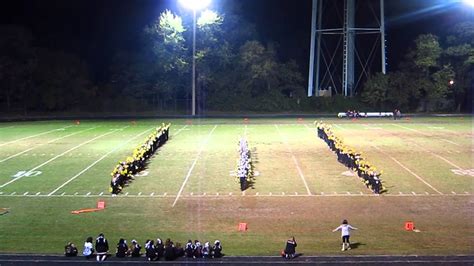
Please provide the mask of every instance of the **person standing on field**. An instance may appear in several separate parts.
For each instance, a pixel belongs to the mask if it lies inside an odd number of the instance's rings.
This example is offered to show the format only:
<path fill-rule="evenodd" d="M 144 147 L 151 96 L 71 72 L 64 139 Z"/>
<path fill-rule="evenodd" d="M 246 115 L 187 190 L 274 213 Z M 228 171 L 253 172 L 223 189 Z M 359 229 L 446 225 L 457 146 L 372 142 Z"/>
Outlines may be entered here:
<path fill-rule="evenodd" d="M 344 219 L 341 225 L 332 231 L 335 232 L 341 230 L 342 243 L 342 247 L 341 251 L 349 250 L 351 249 L 350 244 L 349 237 L 350 239 L 350 230 L 357 230 L 357 228 L 353 227 L 350 225 L 349 225 L 347 220 L 345 219 Z"/>

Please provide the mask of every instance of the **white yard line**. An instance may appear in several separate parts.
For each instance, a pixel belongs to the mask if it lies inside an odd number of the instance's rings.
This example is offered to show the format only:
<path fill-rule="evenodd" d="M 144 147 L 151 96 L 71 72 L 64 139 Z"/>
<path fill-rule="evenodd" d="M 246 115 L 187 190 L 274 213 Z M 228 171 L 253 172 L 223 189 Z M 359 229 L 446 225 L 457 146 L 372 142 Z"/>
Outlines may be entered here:
<path fill-rule="evenodd" d="M 208 142 L 212 134 L 217 127 L 217 125 L 215 125 L 201 145 L 200 149 L 190 168 L 189 169 L 187 174 L 179 191 L 172 205 L 173 208 L 176 204 L 192 172 L 196 164 L 198 159 L 199 159 L 202 152 L 203 152 L 204 148 Z"/>
<path fill-rule="evenodd" d="M 426 153 L 428 153 L 444 161 L 454 167 L 460 170 L 462 170 L 462 168 L 442 156 L 435 153 L 427 149 L 413 141 L 409 140 L 413 145 L 417 147 L 421 150 Z M 398 124 L 391 124 L 393 125 L 410 130 L 418 132 L 426 136 L 430 136 L 431 138 L 431 135 L 428 135 L 420 131 L 419 131 L 409 128 L 397 125 Z M 399 138 L 404 140 L 406 139 L 396 136 Z M 387 133 L 387 130 L 383 130 L 386 131 Z"/>
<path fill-rule="evenodd" d="M 105 136 L 113 133 L 119 130 L 122 130 L 130 126 L 127 126 L 120 129 L 114 129 L 114 130 L 104 134 L 98 136 L 94 138 L 84 142 L 60 154 L 39 165 L 28 171 L 28 172 L 32 172 L 62 156 L 78 148 L 95 140 Z M 13 179 L 8 182 L 1 185 L 0 184 L 0 188 L 2 188 L 18 180 L 23 177 L 23 175 Z"/>
<path fill-rule="evenodd" d="M 49 141 L 45 143 L 40 144 L 36 146 L 23 151 L 16 154 L 10 156 L 4 159 L 0 160 L 0 163 L 8 160 L 15 157 L 32 150 L 37 148 L 46 144 L 49 144 L 54 142 L 71 136 L 87 131 L 97 128 L 95 127 L 87 129 L 84 130 L 69 134 L 65 136 L 57 138 L 53 140 Z"/>
<path fill-rule="evenodd" d="M 77 174 L 49 193 L 48 196 L 50 196 L 57 192 L 58 190 L 62 188 L 75 179 L 94 166 L 105 158 L 112 153 L 122 148 L 127 144 L 133 140 L 139 137 L 153 129 L 154 128 L 150 128 L 124 142 L 121 145 L 110 151 L 94 162 Z"/>
<path fill-rule="evenodd" d="M 374 145 L 372 145 L 373 147 L 390 158 L 400 166 L 414 176 L 419 180 L 428 186 L 436 192 L 442 195 L 443 193 L 441 192 L 426 181 L 418 175 L 405 166 L 393 157 L 388 154 L 378 147 Z"/>
<path fill-rule="evenodd" d="M 435 135 L 428 134 L 418 130 L 403 126 L 396 124 L 391 124 L 394 126 L 405 129 L 412 131 L 425 136 L 429 137 L 433 137 L 445 142 L 458 146 L 462 146 L 461 145 L 455 142 L 438 137 L 434 136 Z"/>
<path fill-rule="evenodd" d="M 302 180 L 306 188 L 308 195 L 310 195 L 312 194 L 309 188 L 306 180 L 304 175 L 294 154 L 286 138 L 286 137 L 283 136 L 278 126 L 279 125 L 274 125 L 278 132 L 281 138 L 284 142 L 287 149 L 291 154 L 293 161 L 296 167 L 300 177 Z"/>
<path fill-rule="evenodd" d="M 22 138 L 15 140 L 14 140 L 0 144 L 0 147 L 5 145 L 13 143 L 27 139 L 43 135 L 56 131 L 62 130 L 68 128 L 72 126 L 71 124 L 70 126 L 68 126 L 61 128 L 51 130 L 37 134 L 30 136 Z"/>

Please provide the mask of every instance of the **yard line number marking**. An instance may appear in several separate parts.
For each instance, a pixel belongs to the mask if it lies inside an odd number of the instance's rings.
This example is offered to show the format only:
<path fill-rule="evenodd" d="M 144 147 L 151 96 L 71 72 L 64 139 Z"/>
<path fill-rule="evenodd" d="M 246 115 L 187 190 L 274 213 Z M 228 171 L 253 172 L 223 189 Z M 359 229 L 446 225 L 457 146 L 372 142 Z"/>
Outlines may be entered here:
<path fill-rule="evenodd" d="M 293 161 L 302 180 L 306 188 L 308 195 L 310 195 L 312 194 L 309 188 L 304 175 L 303 174 L 298 162 L 289 144 L 288 143 L 287 138 L 283 136 L 277 124 L 274 125 L 278 132 L 281 138 L 284 142 L 287 149 L 291 154 Z"/>
<path fill-rule="evenodd" d="M 428 186 L 436 192 L 442 195 L 443 193 L 438 190 L 422 178 L 405 166 L 393 157 L 388 154 L 378 147 L 374 145 L 372 145 L 373 147 L 390 158 L 400 166 L 414 176 L 419 180 Z"/>
<path fill-rule="evenodd" d="M 75 179 L 94 166 L 105 158 L 112 153 L 120 149 L 133 140 L 141 136 L 151 130 L 153 129 L 151 128 L 148 129 L 128 140 L 121 145 L 110 151 L 94 162 L 77 174 L 49 193 L 48 196 L 50 196 L 57 192 L 58 190 L 62 188 Z"/>
<path fill-rule="evenodd" d="M 15 140 L 14 140 L 0 144 L 0 147 L 5 145 L 17 142 L 23 140 L 39 136 L 43 135 L 56 131 L 63 130 L 72 126 L 71 124 L 70 126 L 68 126 L 56 129 L 51 130 L 37 134 L 30 136 L 22 138 Z"/>
<path fill-rule="evenodd" d="M 60 154 L 39 165 L 28 171 L 29 172 L 30 172 L 34 171 L 47 164 L 64 155 L 78 148 L 95 140 L 105 136 L 113 133 L 119 130 L 122 130 L 130 126 L 127 126 L 120 129 L 116 129 L 107 133 L 100 135 L 94 138 L 84 142 Z M 0 188 L 2 188 L 18 180 L 24 176 L 19 176 L 1 185 L 0 184 Z"/>
<path fill-rule="evenodd" d="M 92 127 L 94 128 L 91 128 L 83 130 L 73 133 L 67 135 L 62 137 L 57 138 L 53 140 L 49 141 L 45 143 L 40 144 L 34 147 L 28 149 L 16 154 L 10 156 L 4 159 L 0 160 L 0 163 L 8 160 L 15 157 L 32 150 L 37 148 L 46 144 L 49 144 L 54 142 L 71 136 L 87 131 L 91 130 L 96 128 L 97 127 Z M 43 154 L 42 155 L 43 157 Z"/>
<path fill-rule="evenodd" d="M 217 125 L 215 125 L 208 135 L 206 139 L 203 142 L 198 153 L 191 166 L 176 197 L 172 205 L 173 208 L 176 204 L 190 176 L 192 171 L 196 164 L 198 159 L 199 159 L 201 154 L 209 140 L 212 134 L 217 127 Z"/>

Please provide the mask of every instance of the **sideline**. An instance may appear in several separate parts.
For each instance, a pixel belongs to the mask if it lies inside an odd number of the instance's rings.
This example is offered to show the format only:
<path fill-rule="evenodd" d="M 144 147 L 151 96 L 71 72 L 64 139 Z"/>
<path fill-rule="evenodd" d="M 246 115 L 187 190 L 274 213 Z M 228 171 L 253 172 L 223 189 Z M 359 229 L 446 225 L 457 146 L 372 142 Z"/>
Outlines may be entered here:
<path fill-rule="evenodd" d="M 199 159 L 201 154 L 210 138 L 210 137 L 214 131 L 217 127 L 217 125 L 215 125 L 208 135 L 204 142 L 202 144 L 200 149 L 189 170 L 177 195 L 172 205 L 173 208 L 176 204 L 190 176 L 192 171 L 196 164 L 198 159 Z"/>

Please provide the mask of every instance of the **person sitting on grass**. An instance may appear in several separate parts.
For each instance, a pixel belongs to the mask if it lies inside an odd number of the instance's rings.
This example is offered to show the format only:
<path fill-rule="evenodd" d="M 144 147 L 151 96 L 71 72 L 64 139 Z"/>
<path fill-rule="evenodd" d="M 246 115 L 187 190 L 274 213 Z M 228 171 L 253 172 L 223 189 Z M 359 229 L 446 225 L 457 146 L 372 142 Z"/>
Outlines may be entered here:
<path fill-rule="evenodd" d="M 68 242 L 66 246 L 65 247 L 65 251 L 64 253 L 66 257 L 72 257 L 77 256 L 78 252 L 77 248 L 72 242 Z"/>
<path fill-rule="evenodd" d="M 293 237 L 287 240 L 284 252 L 284 257 L 287 259 L 291 259 L 295 257 L 296 253 L 296 248 L 297 244 L 295 240 L 294 235 Z"/>
<path fill-rule="evenodd" d="M 201 258 L 202 256 L 202 245 L 200 241 L 199 240 L 195 240 L 194 244 L 193 257 L 194 258 Z"/>
<path fill-rule="evenodd" d="M 126 239 L 125 241 L 122 237 L 117 244 L 116 253 L 116 257 L 123 258 L 129 255 L 128 253 L 129 251 L 128 245 L 126 243 Z"/>
<path fill-rule="evenodd" d="M 158 259 L 158 255 L 156 250 L 155 248 L 154 241 L 152 240 L 147 240 L 146 245 L 145 243 L 146 256 L 148 261 L 154 261 Z"/>
<path fill-rule="evenodd" d="M 92 241 L 92 237 L 88 237 L 85 242 L 84 246 L 83 255 L 88 259 L 92 258 L 94 254 L 94 251 Z"/>
<path fill-rule="evenodd" d="M 210 258 L 211 252 L 210 248 L 211 250 L 210 244 L 209 242 L 205 242 L 205 243 L 202 249 L 202 254 L 203 258 Z"/>
<path fill-rule="evenodd" d="M 95 248 L 97 252 L 96 260 L 99 262 L 104 261 L 107 257 L 107 255 L 109 248 L 107 239 L 105 239 L 104 234 L 100 233 L 96 240 L 95 247 Z"/>
<path fill-rule="evenodd" d="M 212 257 L 214 258 L 218 258 L 222 257 L 222 246 L 219 240 L 215 240 L 214 245 L 212 248 Z"/>
<path fill-rule="evenodd" d="M 175 249 L 174 243 L 172 242 L 170 238 L 167 238 L 164 245 L 164 251 L 163 255 L 165 260 L 168 261 L 174 260 L 176 258 Z"/>
<path fill-rule="evenodd" d="M 135 239 L 131 241 L 133 242 L 132 243 L 130 252 L 132 257 L 140 257 L 141 255 L 140 250 L 141 252 L 141 247 Z"/>
<path fill-rule="evenodd" d="M 188 257 L 193 257 L 194 249 L 195 248 L 193 243 L 192 240 L 188 240 L 188 241 L 185 247 L 185 256 Z"/>

